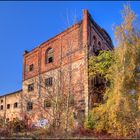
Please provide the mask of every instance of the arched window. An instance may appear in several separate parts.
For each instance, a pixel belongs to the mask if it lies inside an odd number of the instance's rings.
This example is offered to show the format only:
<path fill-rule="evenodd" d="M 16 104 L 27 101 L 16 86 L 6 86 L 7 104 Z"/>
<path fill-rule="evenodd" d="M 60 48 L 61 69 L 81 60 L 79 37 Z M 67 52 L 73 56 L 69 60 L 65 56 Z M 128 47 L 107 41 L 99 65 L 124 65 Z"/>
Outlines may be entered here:
<path fill-rule="evenodd" d="M 94 45 L 93 46 L 93 51 L 96 56 L 99 55 L 99 48 L 97 43 L 97 39 L 96 36 L 93 36 Z"/>
<path fill-rule="evenodd" d="M 99 40 L 98 45 L 100 49 L 101 47 L 101 42 Z"/>
<path fill-rule="evenodd" d="M 45 58 L 45 63 L 47 64 L 53 62 L 53 49 L 52 48 L 48 48 L 46 51 Z"/>
<path fill-rule="evenodd" d="M 97 44 L 97 40 L 96 36 L 93 36 L 94 45 L 96 46 Z"/>
<path fill-rule="evenodd" d="M 18 103 L 16 101 L 14 104 L 14 108 L 17 108 L 18 107 Z"/>
<path fill-rule="evenodd" d="M 93 51 L 94 53 L 97 47 L 97 40 L 96 36 L 93 36 L 93 47 L 92 45 L 93 49 Z"/>

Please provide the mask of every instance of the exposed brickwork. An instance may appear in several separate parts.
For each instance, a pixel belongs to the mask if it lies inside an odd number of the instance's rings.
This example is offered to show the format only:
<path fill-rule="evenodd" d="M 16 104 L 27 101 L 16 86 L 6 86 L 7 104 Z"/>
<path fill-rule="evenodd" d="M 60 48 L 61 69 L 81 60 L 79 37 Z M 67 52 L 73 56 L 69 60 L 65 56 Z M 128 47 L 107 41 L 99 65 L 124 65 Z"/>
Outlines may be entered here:
<path fill-rule="evenodd" d="M 37 120 L 40 116 L 45 115 L 51 120 L 51 115 L 48 115 L 53 111 L 50 109 L 43 110 L 44 97 L 50 93 L 44 88 L 45 78 L 53 77 L 56 82 L 53 81 L 53 86 L 50 88 L 55 96 L 58 92 L 59 82 L 63 88 L 64 95 L 68 93 L 69 83 L 74 94 L 75 105 L 75 109 L 85 110 L 87 116 L 89 108 L 89 82 L 87 70 L 88 70 L 88 57 L 95 54 L 95 50 L 98 48 L 101 50 L 112 50 L 113 46 L 110 38 L 104 29 L 101 28 L 97 25 L 88 12 L 88 10 L 83 10 L 83 19 L 78 23 L 70 27 L 63 32 L 48 40 L 29 52 L 25 52 L 23 56 L 23 72 L 22 97 L 23 108 L 20 110 L 24 114 L 28 114 L 32 119 L 32 121 Z M 53 48 L 53 62 L 46 64 L 46 52 L 49 48 Z M 27 102 L 30 101 L 34 102 L 32 110 L 27 111 Z M 34 83 L 34 90 L 29 92 L 28 89 L 28 85 Z M 71 81 L 69 81 L 70 76 L 69 71 L 71 65 Z M 63 78 L 61 75 L 61 82 L 60 79 L 60 70 L 63 74 Z M 33 70 L 30 70 L 30 67 L 33 63 Z M 39 103 L 42 107 L 42 108 L 37 105 Z M 78 105 L 82 102 L 82 105 Z M 96 38 L 96 43 L 94 42 Z M 41 113 L 40 109 L 42 111 L 42 115 Z"/>
<path fill-rule="evenodd" d="M 39 69 L 40 68 L 40 73 L 46 72 L 52 69 L 58 68 L 60 66 L 60 62 L 64 65 L 68 63 L 67 57 L 68 55 L 68 46 L 69 44 L 72 48 L 71 49 L 73 53 L 72 60 L 73 61 L 79 60 L 82 57 L 79 45 L 78 45 L 80 41 L 79 37 L 82 32 L 81 28 L 82 24 L 81 22 L 77 24 L 68 29 L 64 32 L 53 38 L 47 42 L 46 42 L 42 44 L 37 48 L 30 52 L 24 55 L 24 67 L 23 80 L 25 80 L 35 76 L 38 75 Z M 50 47 L 54 49 L 54 62 L 46 65 L 45 62 L 45 54 L 46 50 Z M 28 69 L 30 64 L 32 64 L 32 62 L 35 66 L 35 68 L 33 72 L 29 72 L 29 70 Z M 61 57 L 63 59 L 60 61 Z M 39 65 L 40 63 L 40 66 Z"/>

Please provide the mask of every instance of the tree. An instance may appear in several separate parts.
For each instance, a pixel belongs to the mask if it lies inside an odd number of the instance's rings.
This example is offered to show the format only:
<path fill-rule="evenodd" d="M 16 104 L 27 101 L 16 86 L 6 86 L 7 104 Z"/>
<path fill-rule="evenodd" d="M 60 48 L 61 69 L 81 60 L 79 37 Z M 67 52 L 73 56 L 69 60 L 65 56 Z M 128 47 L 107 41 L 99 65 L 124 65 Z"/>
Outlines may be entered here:
<path fill-rule="evenodd" d="M 99 60 L 102 55 L 98 57 L 98 58 L 94 60 L 94 65 L 95 70 L 92 74 L 100 73 L 108 79 L 111 80 L 111 85 L 106 89 L 104 97 L 107 101 L 105 103 L 100 105 L 92 110 L 90 119 L 86 120 L 86 126 L 91 127 L 90 121 L 94 121 L 92 128 L 93 129 L 100 131 L 104 130 L 115 135 L 128 136 L 132 136 L 136 131 L 138 127 L 139 113 L 139 92 L 140 94 L 139 84 L 140 76 L 139 78 L 140 70 L 139 71 L 140 63 L 140 29 L 136 25 L 136 17 L 135 13 L 131 9 L 129 5 L 125 6 L 124 5 L 124 9 L 122 13 L 123 21 L 120 25 L 115 27 L 115 36 L 117 43 L 117 47 L 113 53 L 113 62 L 109 59 L 105 59 L 105 61 L 97 62 L 97 64 L 95 60 Z M 109 63 L 110 68 L 106 69 L 104 66 Z M 105 58 L 107 57 L 102 56 Z"/>
<path fill-rule="evenodd" d="M 100 52 L 98 56 L 91 56 L 89 59 L 89 70 L 88 68 L 89 76 L 90 78 L 94 78 L 98 75 L 100 74 L 100 77 L 105 78 L 105 84 L 106 88 L 108 86 L 107 83 L 112 81 L 111 75 L 112 73 L 112 66 L 114 62 L 114 53 L 113 51 L 109 51 L 104 50 L 100 51 Z"/>
<path fill-rule="evenodd" d="M 138 78 L 139 80 L 137 68 L 139 67 L 139 63 L 138 58 L 139 60 L 140 46 L 140 39 L 139 35 L 140 31 L 135 24 L 136 15 L 135 14 L 130 8 L 130 6 L 124 6 L 124 9 L 122 13 L 123 21 L 121 25 L 116 27 L 115 34 L 116 39 L 118 44 L 115 54 L 116 59 L 114 67 L 113 82 L 113 88 L 111 91 L 112 96 L 109 101 L 107 102 L 112 104 L 110 104 L 110 108 L 109 117 L 110 115 L 109 121 L 110 125 L 111 125 L 115 126 L 112 128 L 114 129 L 110 128 L 110 132 L 115 132 L 117 129 L 117 134 L 123 135 L 124 136 L 131 135 L 136 131 L 137 123 L 136 119 L 137 119 L 139 111 L 138 108 L 138 100 L 139 94 L 138 85 L 139 87 Z"/>

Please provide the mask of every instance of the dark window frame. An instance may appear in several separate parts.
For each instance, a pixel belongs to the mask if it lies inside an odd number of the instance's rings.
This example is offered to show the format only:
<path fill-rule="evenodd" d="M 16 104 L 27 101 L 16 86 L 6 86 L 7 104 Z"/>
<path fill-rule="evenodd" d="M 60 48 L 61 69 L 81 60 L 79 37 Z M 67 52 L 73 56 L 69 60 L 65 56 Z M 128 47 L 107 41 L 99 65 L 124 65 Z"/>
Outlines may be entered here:
<path fill-rule="evenodd" d="M 93 52 L 94 54 L 98 46 L 97 45 L 97 38 L 94 34 L 93 39 L 93 43 L 94 41 L 93 48 Z"/>
<path fill-rule="evenodd" d="M 1 99 L 1 103 L 3 103 L 3 99 Z"/>
<path fill-rule="evenodd" d="M 94 51 L 95 56 L 98 56 L 100 54 L 100 50 L 95 50 L 97 51 Z"/>
<path fill-rule="evenodd" d="M 34 91 L 34 83 L 30 84 L 28 86 L 28 92 Z"/>
<path fill-rule="evenodd" d="M 15 102 L 14 104 L 14 108 L 18 108 L 18 102 Z"/>
<path fill-rule="evenodd" d="M 3 105 L 1 105 L 0 108 L 0 110 L 3 110 Z"/>
<path fill-rule="evenodd" d="M 49 47 L 46 51 L 45 56 L 45 64 L 48 64 L 53 62 L 54 60 L 54 53 L 53 48 Z"/>
<path fill-rule="evenodd" d="M 101 48 L 101 42 L 100 41 L 98 42 L 99 48 Z"/>
<path fill-rule="evenodd" d="M 29 65 L 29 70 L 30 72 L 34 70 L 34 64 L 30 64 L 32 65 Z"/>
<path fill-rule="evenodd" d="M 51 106 L 51 101 L 47 99 L 45 100 L 44 101 L 44 108 L 50 108 Z"/>
<path fill-rule="evenodd" d="M 45 80 L 45 86 L 48 87 L 53 85 L 53 78 L 51 77 L 47 78 Z"/>
<path fill-rule="evenodd" d="M 95 35 L 93 37 L 95 47 L 97 44 L 97 39 Z"/>
<path fill-rule="evenodd" d="M 8 118 L 6 118 L 6 122 L 9 122 L 10 119 Z"/>
<path fill-rule="evenodd" d="M 10 104 L 7 104 L 7 109 L 10 109 Z"/>
<path fill-rule="evenodd" d="M 33 104 L 30 100 L 28 103 L 27 101 L 27 111 L 29 111 L 33 109 Z"/>

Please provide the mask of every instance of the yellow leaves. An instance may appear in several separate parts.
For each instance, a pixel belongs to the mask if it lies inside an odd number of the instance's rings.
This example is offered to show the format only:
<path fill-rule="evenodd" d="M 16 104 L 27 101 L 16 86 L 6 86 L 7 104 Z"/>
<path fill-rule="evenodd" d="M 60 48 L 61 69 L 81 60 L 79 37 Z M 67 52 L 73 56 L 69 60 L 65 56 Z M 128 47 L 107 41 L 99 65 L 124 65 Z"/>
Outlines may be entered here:
<path fill-rule="evenodd" d="M 140 121 L 140 75 L 139 77 L 140 71 L 139 72 L 140 62 L 140 29 L 135 26 L 134 27 L 134 23 L 136 16 L 129 6 L 125 6 L 123 13 L 123 17 L 124 21 L 120 25 L 116 27 L 115 35 L 117 39 L 118 43 L 118 47 L 114 50 L 112 58 L 113 58 L 113 64 L 112 62 L 109 69 L 106 69 L 106 65 L 110 64 L 103 61 L 96 61 L 97 57 L 90 60 L 91 64 L 90 70 L 94 70 L 92 72 L 93 75 L 100 71 L 103 74 L 108 76 L 107 78 L 112 81 L 112 85 L 107 88 L 105 95 L 106 103 L 97 107 L 93 109 L 90 115 L 88 123 L 88 127 L 98 131 L 106 130 L 106 131 L 116 135 L 123 136 L 130 136 L 136 131 L 137 127 L 140 128 L 140 123 L 137 122 Z M 104 60 L 111 61 L 108 54 L 98 57 L 98 60 L 103 60 L 102 58 L 108 58 Z"/>
<path fill-rule="evenodd" d="M 123 22 L 125 28 L 123 29 L 127 30 L 132 31 L 133 25 L 132 25 L 134 20 L 136 19 L 136 15 L 135 15 L 134 11 L 132 11 L 129 5 L 125 5 L 124 8 L 123 13 L 122 11 L 122 16 L 124 21 Z"/>

